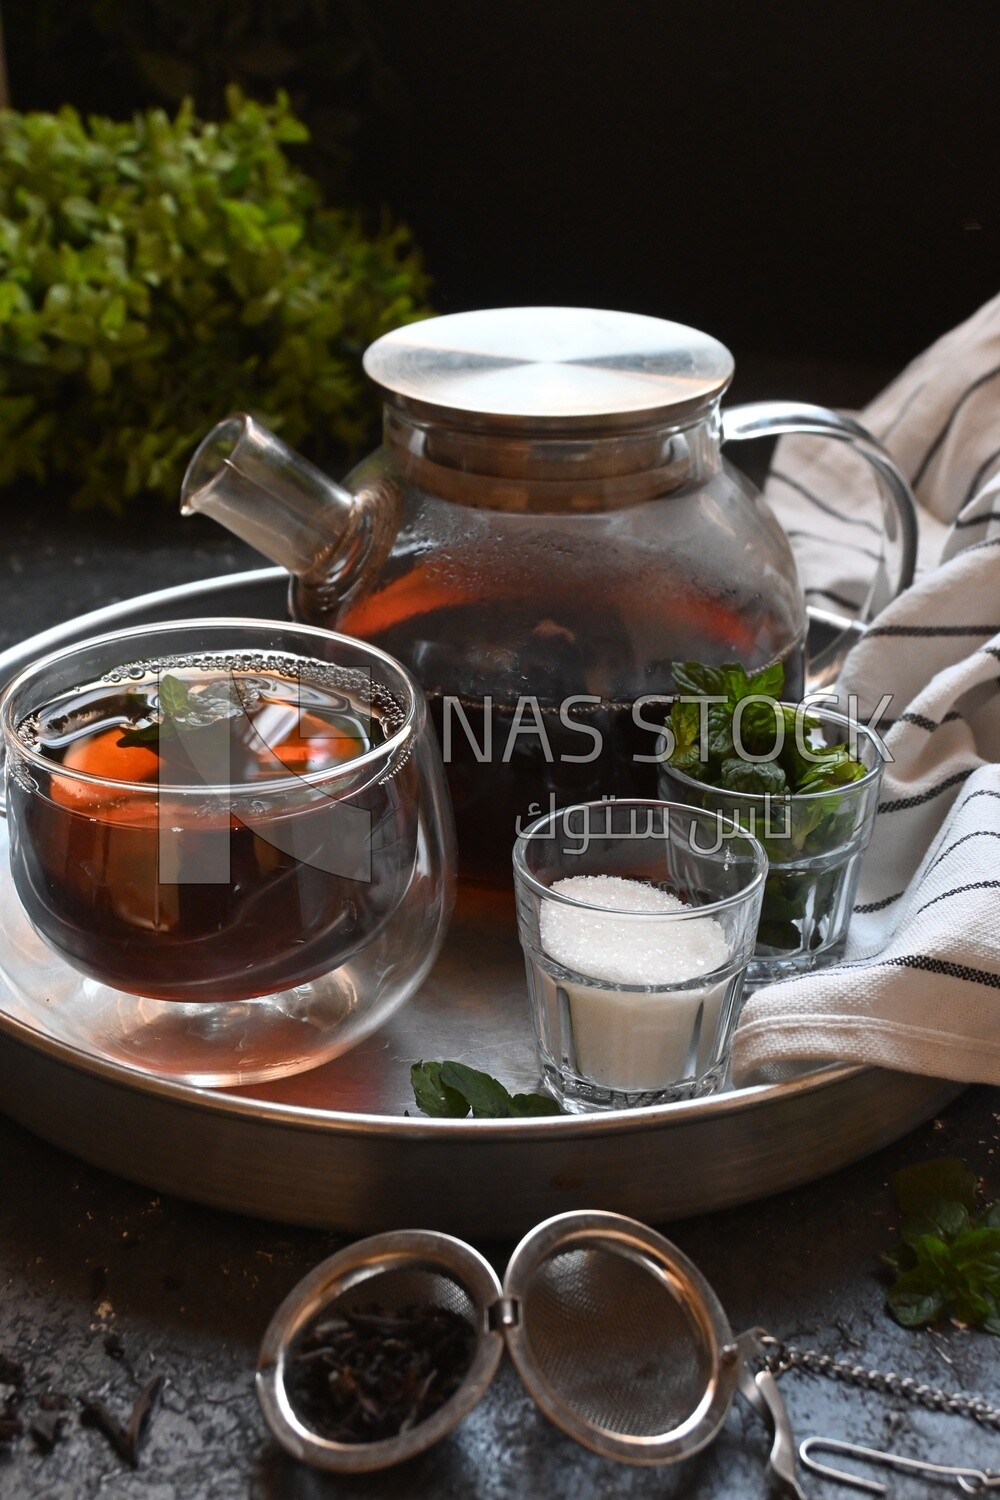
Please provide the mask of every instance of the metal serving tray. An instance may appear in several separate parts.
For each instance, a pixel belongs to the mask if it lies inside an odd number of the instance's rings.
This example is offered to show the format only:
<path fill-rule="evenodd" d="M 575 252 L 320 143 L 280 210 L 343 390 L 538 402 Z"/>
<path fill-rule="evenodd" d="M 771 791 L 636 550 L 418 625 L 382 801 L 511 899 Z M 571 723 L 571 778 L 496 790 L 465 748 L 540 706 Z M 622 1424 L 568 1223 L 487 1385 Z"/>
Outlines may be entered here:
<path fill-rule="evenodd" d="M 20 1124 L 86 1160 L 162 1191 L 272 1219 L 356 1232 L 415 1225 L 484 1237 L 512 1237 L 548 1215 L 573 1208 L 610 1209 L 656 1223 L 759 1198 L 825 1174 L 894 1140 L 945 1106 L 961 1090 L 953 1083 L 860 1067 L 826 1067 L 780 1085 L 737 1090 L 706 1099 L 626 1112 L 520 1120 L 432 1120 L 410 1114 L 409 1066 L 419 1058 L 456 1058 L 499 1075 L 512 1086 L 533 1088 L 536 1075 L 523 969 L 511 908 L 485 898 L 460 908 L 439 962 L 424 988 L 382 1029 L 350 1053 L 310 1073 L 237 1091 L 220 1092 L 154 1079 L 76 1050 L 46 1034 L 11 994 L 0 993 L 0 1107 Z M 131 624 L 202 615 L 284 618 L 286 574 L 266 569 L 167 589 L 81 616 L 0 655 L 0 688 L 28 661 L 63 644 Z M 824 646 L 839 622 L 817 614 L 811 622 L 814 647 Z"/>

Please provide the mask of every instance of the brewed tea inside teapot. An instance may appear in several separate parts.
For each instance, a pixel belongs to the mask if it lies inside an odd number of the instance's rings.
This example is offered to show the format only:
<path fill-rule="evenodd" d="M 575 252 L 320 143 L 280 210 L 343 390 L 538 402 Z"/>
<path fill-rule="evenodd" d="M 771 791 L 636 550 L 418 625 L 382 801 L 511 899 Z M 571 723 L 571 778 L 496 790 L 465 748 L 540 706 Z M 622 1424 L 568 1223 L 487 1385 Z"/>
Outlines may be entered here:
<path fill-rule="evenodd" d="M 542 812 L 602 796 L 656 796 L 657 741 L 672 690 L 672 660 L 743 661 L 751 670 L 782 660 L 788 697 L 800 697 L 805 681 L 806 610 L 790 544 L 759 492 L 721 456 L 723 441 L 796 430 L 853 441 L 879 474 L 886 538 L 867 609 L 877 609 L 912 579 L 916 532 L 912 496 L 903 478 L 863 428 L 823 408 L 775 401 L 721 411 L 720 401 L 733 375 L 733 357 L 716 339 L 678 324 L 634 314 L 555 307 L 500 309 L 444 316 L 397 329 L 368 348 L 363 367 L 384 394 L 384 444 L 338 485 L 244 414 L 222 421 L 199 447 L 184 478 L 183 509 L 209 513 L 290 571 L 292 615 L 376 643 L 410 668 L 424 687 L 439 734 L 455 811 L 462 880 L 508 886 L 514 836 Z"/>

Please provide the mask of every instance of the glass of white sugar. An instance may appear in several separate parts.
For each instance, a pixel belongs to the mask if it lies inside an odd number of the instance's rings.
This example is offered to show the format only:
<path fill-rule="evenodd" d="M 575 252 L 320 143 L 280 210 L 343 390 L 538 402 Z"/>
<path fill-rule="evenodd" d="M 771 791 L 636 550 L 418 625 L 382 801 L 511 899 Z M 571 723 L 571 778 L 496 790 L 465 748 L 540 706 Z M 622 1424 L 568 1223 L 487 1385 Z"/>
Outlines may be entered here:
<path fill-rule="evenodd" d="M 761 843 L 726 817 L 676 803 L 628 799 L 583 804 L 543 816 L 518 838 L 513 855 L 519 927 L 543 1079 L 564 1108 L 574 1112 L 665 1103 L 716 1092 L 724 1086 L 747 965 L 753 953 L 767 863 Z"/>

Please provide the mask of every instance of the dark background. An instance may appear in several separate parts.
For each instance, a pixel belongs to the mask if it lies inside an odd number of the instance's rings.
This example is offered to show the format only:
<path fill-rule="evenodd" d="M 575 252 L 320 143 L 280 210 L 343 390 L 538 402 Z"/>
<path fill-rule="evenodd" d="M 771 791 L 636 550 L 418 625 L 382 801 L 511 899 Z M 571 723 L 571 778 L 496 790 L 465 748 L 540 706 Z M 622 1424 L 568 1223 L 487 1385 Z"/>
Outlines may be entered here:
<path fill-rule="evenodd" d="M 741 3 L 737 0 L 490 0 L 201 0 L 3 0 L 12 103 L 51 109 L 66 100 L 112 115 L 193 92 L 203 113 L 217 111 L 230 76 L 263 98 L 285 85 L 315 133 L 309 164 L 325 178 L 330 193 L 406 220 L 424 249 L 439 311 L 537 301 L 605 305 L 672 317 L 710 330 L 742 355 L 839 360 L 895 368 L 998 290 L 1000 271 L 1000 15 L 994 0 L 841 0 L 837 3 Z"/>

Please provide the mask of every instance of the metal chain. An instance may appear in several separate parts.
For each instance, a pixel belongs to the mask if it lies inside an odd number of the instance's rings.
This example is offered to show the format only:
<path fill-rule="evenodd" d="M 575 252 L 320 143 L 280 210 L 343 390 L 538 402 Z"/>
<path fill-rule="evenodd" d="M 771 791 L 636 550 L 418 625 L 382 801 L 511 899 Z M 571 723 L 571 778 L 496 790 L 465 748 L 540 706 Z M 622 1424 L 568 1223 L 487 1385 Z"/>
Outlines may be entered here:
<path fill-rule="evenodd" d="M 762 1334 L 761 1344 L 765 1351 L 765 1366 L 776 1379 L 791 1369 L 799 1369 L 851 1385 L 901 1397 L 915 1404 L 969 1418 L 1000 1431 L 1000 1408 L 991 1405 L 983 1398 L 947 1392 L 893 1372 L 884 1372 L 834 1358 L 811 1349 L 802 1349 L 784 1342 L 768 1334 Z"/>

